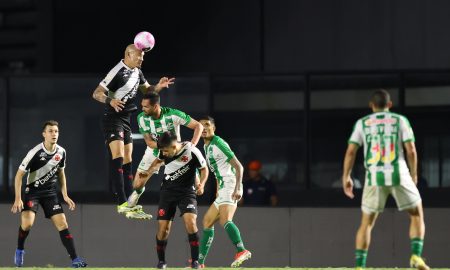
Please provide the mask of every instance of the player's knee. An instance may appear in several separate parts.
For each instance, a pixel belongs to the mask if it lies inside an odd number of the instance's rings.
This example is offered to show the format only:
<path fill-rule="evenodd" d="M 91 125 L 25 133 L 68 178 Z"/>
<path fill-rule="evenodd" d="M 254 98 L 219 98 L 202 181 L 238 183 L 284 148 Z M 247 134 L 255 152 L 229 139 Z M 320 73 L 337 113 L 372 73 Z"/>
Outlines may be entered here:
<path fill-rule="evenodd" d="M 211 219 L 206 217 L 207 216 L 205 216 L 202 222 L 203 228 L 212 228 L 214 224 L 214 220 Z"/>
<path fill-rule="evenodd" d="M 31 230 L 31 229 L 33 225 L 31 222 L 22 222 L 21 226 L 22 230 L 27 231 Z"/>
<path fill-rule="evenodd" d="M 168 228 L 163 228 L 158 231 L 158 239 L 162 240 L 166 240 L 168 237 L 170 233 L 170 229 Z"/>

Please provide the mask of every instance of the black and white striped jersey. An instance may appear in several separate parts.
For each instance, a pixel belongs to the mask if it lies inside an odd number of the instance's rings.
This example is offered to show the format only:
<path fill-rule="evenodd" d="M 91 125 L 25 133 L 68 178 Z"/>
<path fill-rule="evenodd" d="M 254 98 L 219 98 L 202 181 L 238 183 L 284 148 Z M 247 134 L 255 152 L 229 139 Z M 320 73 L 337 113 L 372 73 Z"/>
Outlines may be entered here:
<path fill-rule="evenodd" d="M 19 167 L 19 169 L 25 172 L 28 172 L 27 183 L 25 193 L 27 196 L 31 198 L 52 196 L 57 194 L 57 190 L 58 170 L 65 167 L 66 157 L 66 152 L 64 148 L 56 144 L 56 148 L 52 153 L 46 150 L 42 142 L 29 151 Z"/>
<path fill-rule="evenodd" d="M 162 150 L 160 153 L 159 159 L 165 161 L 164 178 L 162 183 L 161 190 L 180 192 L 195 192 L 195 181 L 197 169 L 206 168 L 206 162 L 199 149 L 194 146 L 189 142 L 184 142 L 180 153 L 171 158 L 165 158 L 162 154 Z"/>
<path fill-rule="evenodd" d="M 108 97 L 114 99 L 118 99 L 125 102 L 124 112 L 132 112 L 137 110 L 137 106 L 133 103 L 137 95 L 138 87 L 143 84 L 147 82 L 142 72 L 139 68 L 130 69 L 129 67 L 124 64 L 122 59 L 107 75 L 99 84 L 108 91 Z M 111 114 L 116 114 L 115 110 L 109 104 L 105 104 L 106 113 Z"/>

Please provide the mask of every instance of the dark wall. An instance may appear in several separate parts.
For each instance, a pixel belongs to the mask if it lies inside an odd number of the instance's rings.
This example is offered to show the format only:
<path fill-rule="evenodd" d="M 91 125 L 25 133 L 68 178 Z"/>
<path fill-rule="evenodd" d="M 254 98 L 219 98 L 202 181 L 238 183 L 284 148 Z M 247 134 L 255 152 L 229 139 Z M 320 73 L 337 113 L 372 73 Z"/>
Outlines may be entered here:
<path fill-rule="evenodd" d="M 402 69 L 419 68 L 450 68 L 450 37 L 446 26 L 450 24 L 448 13 L 450 1 L 401 0 L 397 1 L 339 1 L 331 0 L 309 1 L 290 0 L 208 1 L 150 1 L 104 2 L 82 0 L 78 1 L 54 1 L 54 18 L 55 72 L 106 72 L 122 55 L 124 47 L 131 42 L 137 31 L 148 30 L 156 36 L 156 47 L 146 58 L 145 70 L 152 72 L 206 72 L 251 73 L 263 71 L 272 72 L 299 72 L 313 70 Z"/>

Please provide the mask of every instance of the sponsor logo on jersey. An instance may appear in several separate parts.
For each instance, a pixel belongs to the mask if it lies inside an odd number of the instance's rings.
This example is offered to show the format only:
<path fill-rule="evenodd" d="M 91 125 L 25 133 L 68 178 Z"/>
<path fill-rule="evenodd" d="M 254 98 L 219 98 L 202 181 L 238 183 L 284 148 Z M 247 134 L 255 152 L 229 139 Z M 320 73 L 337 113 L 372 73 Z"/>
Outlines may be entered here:
<path fill-rule="evenodd" d="M 367 126 L 383 124 L 395 124 L 397 123 L 397 119 L 393 118 L 389 118 L 385 119 L 368 119 L 365 121 L 365 125 Z"/>
<path fill-rule="evenodd" d="M 48 155 L 44 152 L 41 152 L 39 156 L 40 157 L 45 157 Z"/>
<path fill-rule="evenodd" d="M 47 159 L 45 157 L 41 157 L 40 159 L 41 161 L 45 161 Z"/>
<path fill-rule="evenodd" d="M 185 163 L 189 161 L 189 157 L 185 155 L 184 155 L 183 156 L 182 155 L 180 159 L 182 162 L 186 162 Z"/>
<path fill-rule="evenodd" d="M 44 184 L 54 176 L 59 167 L 59 165 L 58 165 L 53 168 L 53 169 L 49 171 L 45 177 L 39 180 L 36 180 L 34 183 L 34 187 L 36 188 L 40 186 L 38 185 L 42 185 Z"/>
<path fill-rule="evenodd" d="M 173 181 L 184 175 L 185 173 L 189 171 L 190 167 L 189 165 L 186 166 L 181 168 L 176 171 L 171 175 L 166 175 L 165 180 L 168 180 Z"/>

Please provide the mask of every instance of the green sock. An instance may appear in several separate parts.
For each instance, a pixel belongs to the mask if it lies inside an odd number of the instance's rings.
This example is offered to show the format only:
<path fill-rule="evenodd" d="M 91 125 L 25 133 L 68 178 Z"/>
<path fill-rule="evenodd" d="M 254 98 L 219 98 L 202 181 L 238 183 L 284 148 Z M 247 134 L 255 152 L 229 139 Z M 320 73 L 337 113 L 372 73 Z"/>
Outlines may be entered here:
<path fill-rule="evenodd" d="M 423 249 L 423 239 L 419 238 L 412 238 L 411 241 L 411 251 L 413 255 L 417 255 L 417 256 L 421 257 Z"/>
<path fill-rule="evenodd" d="M 229 222 L 225 223 L 224 228 L 226 231 L 229 237 L 229 238 L 236 247 L 238 252 L 244 251 L 245 249 L 244 245 L 242 241 L 238 227 L 232 222 L 234 221 L 227 221 Z"/>
<path fill-rule="evenodd" d="M 356 266 L 357 267 L 362 267 L 362 268 L 366 267 L 367 253 L 369 252 L 366 250 L 357 249 L 355 252 Z"/>
<path fill-rule="evenodd" d="M 199 260 L 198 260 L 200 264 L 204 264 L 205 260 L 213 241 L 214 237 L 214 227 L 210 228 L 205 228 L 203 231 L 202 237 L 200 242 L 199 255 Z"/>

